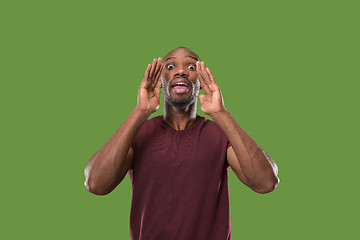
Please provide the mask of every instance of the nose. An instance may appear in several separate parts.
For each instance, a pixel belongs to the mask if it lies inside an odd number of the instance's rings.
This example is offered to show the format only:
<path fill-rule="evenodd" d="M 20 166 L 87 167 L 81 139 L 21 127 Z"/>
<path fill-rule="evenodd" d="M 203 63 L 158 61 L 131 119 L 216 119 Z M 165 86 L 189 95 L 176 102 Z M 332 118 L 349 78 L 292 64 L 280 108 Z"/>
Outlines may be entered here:
<path fill-rule="evenodd" d="M 178 67 L 174 73 L 174 77 L 188 77 L 188 75 L 189 75 L 187 70 L 183 66 L 179 66 L 181 67 Z"/>

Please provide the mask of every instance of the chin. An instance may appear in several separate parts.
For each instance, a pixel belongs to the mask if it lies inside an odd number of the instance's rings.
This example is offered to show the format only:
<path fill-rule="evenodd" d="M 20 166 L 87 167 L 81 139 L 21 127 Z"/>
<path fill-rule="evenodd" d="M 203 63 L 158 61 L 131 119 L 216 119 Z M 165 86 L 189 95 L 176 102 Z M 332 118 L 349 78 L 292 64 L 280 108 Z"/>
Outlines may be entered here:
<path fill-rule="evenodd" d="M 178 109 L 184 109 L 188 107 L 192 104 L 196 104 L 197 99 L 199 92 L 199 90 L 200 86 L 196 85 L 189 89 L 189 91 L 183 94 L 177 94 L 170 89 L 167 89 L 166 93 L 164 90 L 164 95 L 165 101 L 166 101 L 172 106 Z"/>
<path fill-rule="evenodd" d="M 184 109 L 188 107 L 192 104 L 195 103 L 196 105 L 196 96 L 192 95 L 185 99 L 175 99 L 169 96 L 164 99 L 172 106 L 178 109 Z"/>

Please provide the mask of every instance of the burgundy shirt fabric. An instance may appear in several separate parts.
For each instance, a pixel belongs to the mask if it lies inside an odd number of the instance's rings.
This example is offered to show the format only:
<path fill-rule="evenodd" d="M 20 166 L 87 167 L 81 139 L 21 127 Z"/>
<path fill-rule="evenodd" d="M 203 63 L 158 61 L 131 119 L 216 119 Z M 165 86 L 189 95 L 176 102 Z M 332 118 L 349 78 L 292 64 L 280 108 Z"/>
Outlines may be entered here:
<path fill-rule="evenodd" d="M 140 129 L 133 141 L 131 146 L 134 150 L 133 167 L 128 171 L 132 184 L 132 198 L 130 216 L 130 236 L 132 240 L 227 240 L 231 238 L 230 208 L 228 185 L 228 174 L 230 167 L 227 162 L 226 152 L 230 144 L 226 136 L 215 122 L 196 114 L 196 119 L 186 128 L 181 131 L 175 130 L 163 120 L 163 116 L 158 116 L 146 121 Z"/>

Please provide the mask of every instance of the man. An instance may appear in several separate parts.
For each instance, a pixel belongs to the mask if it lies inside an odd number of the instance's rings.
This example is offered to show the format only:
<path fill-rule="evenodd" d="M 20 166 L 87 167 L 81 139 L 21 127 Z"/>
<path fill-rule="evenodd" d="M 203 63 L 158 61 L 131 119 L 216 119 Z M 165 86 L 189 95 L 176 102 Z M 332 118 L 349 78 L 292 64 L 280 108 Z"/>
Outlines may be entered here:
<path fill-rule="evenodd" d="M 90 192 L 99 195 L 108 194 L 120 183 L 128 171 L 131 180 L 133 193 L 130 217 L 130 239 L 160 240 L 180 239 L 223 240 L 230 239 L 231 234 L 227 176 L 230 167 L 242 183 L 259 193 L 266 193 L 275 189 L 279 182 L 277 175 L 277 167 L 273 159 L 250 138 L 225 108 L 221 92 L 211 72 L 200 60 L 198 55 L 186 48 L 180 47 L 167 53 L 162 64 L 160 57 L 148 65 L 138 91 L 137 106 L 107 143 L 89 160 L 85 170 L 86 180 L 85 185 Z M 159 107 L 159 98 L 162 87 L 164 95 L 164 115 L 147 120 Z M 199 95 L 201 110 L 213 119 L 213 122 L 196 114 L 197 99 L 200 87 L 204 91 L 204 95 Z"/>

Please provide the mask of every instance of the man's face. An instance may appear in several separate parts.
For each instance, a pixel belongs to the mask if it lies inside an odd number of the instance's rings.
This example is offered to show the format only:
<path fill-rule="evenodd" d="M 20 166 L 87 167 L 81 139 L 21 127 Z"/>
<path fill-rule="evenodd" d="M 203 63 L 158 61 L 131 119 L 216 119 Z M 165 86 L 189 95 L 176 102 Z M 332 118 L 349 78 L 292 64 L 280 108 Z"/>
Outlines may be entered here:
<path fill-rule="evenodd" d="M 164 66 L 163 70 L 161 74 L 161 82 L 165 99 L 168 102 L 175 107 L 179 109 L 185 108 L 191 104 L 191 103 L 196 102 L 197 98 L 200 88 L 200 83 L 197 77 L 196 66 L 196 61 L 200 60 L 197 55 L 188 49 L 178 48 L 168 53 L 164 58 Z"/>

